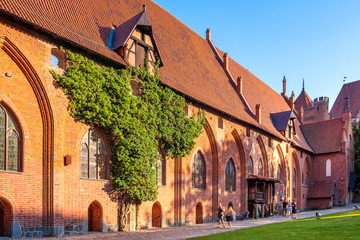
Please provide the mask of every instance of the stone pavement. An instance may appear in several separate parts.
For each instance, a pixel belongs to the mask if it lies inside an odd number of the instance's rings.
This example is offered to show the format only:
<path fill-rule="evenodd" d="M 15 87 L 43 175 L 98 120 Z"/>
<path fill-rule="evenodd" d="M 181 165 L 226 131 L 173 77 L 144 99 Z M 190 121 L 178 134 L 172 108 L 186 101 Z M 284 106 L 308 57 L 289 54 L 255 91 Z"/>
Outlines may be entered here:
<path fill-rule="evenodd" d="M 168 240 L 183 239 L 213 234 L 221 232 L 262 225 L 285 221 L 291 221 L 291 217 L 272 216 L 267 218 L 253 219 L 238 221 L 232 221 L 232 229 L 224 228 L 218 228 L 218 223 L 211 223 L 177 227 L 157 228 L 135 232 L 98 233 L 91 233 L 87 235 L 80 235 L 68 237 L 50 238 L 44 238 L 42 239 L 71 240 L 116 240 L 120 239 L 133 240 L 170 239 Z M 339 212 L 349 211 L 354 209 L 354 203 L 346 206 L 323 210 L 316 210 L 322 215 Z M 307 211 L 305 212 L 297 213 L 297 219 L 300 219 L 315 216 L 315 211 Z M 225 224 L 227 226 L 226 221 Z"/>

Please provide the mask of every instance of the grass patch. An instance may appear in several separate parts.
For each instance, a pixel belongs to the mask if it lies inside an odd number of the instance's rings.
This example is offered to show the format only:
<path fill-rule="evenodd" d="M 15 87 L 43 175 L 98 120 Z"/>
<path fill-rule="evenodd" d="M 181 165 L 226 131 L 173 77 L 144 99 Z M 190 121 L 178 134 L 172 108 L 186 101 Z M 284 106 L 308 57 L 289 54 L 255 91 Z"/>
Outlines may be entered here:
<path fill-rule="evenodd" d="M 314 217 L 283 222 L 247 228 L 210 235 L 191 239 L 195 239 L 218 240 L 225 239 L 227 240 L 232 239 L 277 239 L 275 240 L 282 239 L 315 239 L 319 240 L 328 239 L 360 239 L 360 210 L 355 210 L 353 211 L 343 212 L 334 214 L 324 215 L 319 220 Z"/>

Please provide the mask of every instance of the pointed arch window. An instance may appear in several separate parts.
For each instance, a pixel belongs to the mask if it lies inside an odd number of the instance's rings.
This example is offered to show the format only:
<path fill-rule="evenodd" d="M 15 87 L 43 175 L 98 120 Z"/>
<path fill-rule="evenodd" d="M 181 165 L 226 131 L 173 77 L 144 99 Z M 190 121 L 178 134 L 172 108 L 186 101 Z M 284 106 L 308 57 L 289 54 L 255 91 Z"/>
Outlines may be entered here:
<path fill-rule="evenodd" d="M 195 188 L 205 189 L 205 165 L 203 157 L 200 151 L 198 151 L 194 156 L 192 164 L 192 187 Z"/>
<path fill-rule="evenodd" d="M 259 159 L 258 164 L 258 175 L 260 176 L 264 175 L 262 173 L 263 168 L 262 165 L 262 161 L 263 160 Z"/>
<path fill-rule="evenodd" d="M 281 177 L 281 167 L 279 163 L 277 170 L 277 179 L 280 179 Z"/>
<path fill-rule="evenodd" d="M 99 132 L 94 129 L 90 129 L 83 138 L 81 148 L 81 177 L 89 179 L 106 179 L 106 149 L 105 144 Z"/>
<path fill-rule="evenodd" d="M 225 190 L 228 191 L 235 191 L 235 168 L 234 163 L 232 158 L 230 158 L 227 163 L 226 165 L 225 174 Z"/>
<path fill-rule="evenodd" d="M 296 195 L 296 172 L 294 167 L 293 172 L 293 196 L 295 199 Z"/>
<path fill-rule="evenodd" d="M 270 177 L 272 177 L 273 179 L 274 175 L 274 170 L 272 162 L 270 165 L 269 174 L 270 172 Z"/>
<path fill-rule="evenodd" d="M 248 160 L 248 174 L 253 174 L 253 162 L 251 156 L 250 156 Z"/>
<path fill-rule="evenodd" d="M 19 129 L 15 119 L 10 112 L 0 105 L 0 170 L 4 171 L 8 171 L 21 172 L 21 166 L 21 137 Z"/>
<path fill-rule="evenodd" d="M 330 177 L 331 175 L 331 161 L 329 158 L 326 162 L 326 177 Z"/>
<path fill-rule="evenodd" d="M 166 185 L 166 162 L 165 157 L 162 151 L 159 148 L 158 153 L 159 157 L 158 158 L 156 170 L 157 185 Z"/>

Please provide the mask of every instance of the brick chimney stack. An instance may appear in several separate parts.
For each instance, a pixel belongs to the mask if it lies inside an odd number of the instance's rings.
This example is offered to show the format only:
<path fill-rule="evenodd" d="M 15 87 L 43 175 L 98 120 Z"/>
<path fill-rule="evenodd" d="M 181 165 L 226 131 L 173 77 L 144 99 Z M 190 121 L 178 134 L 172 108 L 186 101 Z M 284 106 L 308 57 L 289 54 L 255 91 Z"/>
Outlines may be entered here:
<path fill-rule="evenodd" d="M 209 27 L 206 31 L 206 39 L 209 41 L 211 41 L 211 30 Z"/>
<path fill-rule="evenodd" d="M 226 71 L 228 71 L 228 53 L 224 53 L 223 58 L 223 66 Z"/>
<path fill-rule="evenodd" d="M 237 79 L 237 92 L 240 94 L 242 94 L 242 78 L 240 75 Z"/>
<path fill-rule="evenodd" d="M 284 75 L 283 80 L 283 92 L 280 94 L 284 97 L 286 97 L 286 79 Z"/>
<path fill-rule="evenodd" d="M 289 100 L 289 104 L 291 109 L 294 109 L 295 95 L 293 90 L 291 96 Z"/>
<path fill-rule="evenodd" d="M 257 104 L 256 107 L 256 117 L 257 123 L 258 121 L 261 125 L 261 104 Z"/>

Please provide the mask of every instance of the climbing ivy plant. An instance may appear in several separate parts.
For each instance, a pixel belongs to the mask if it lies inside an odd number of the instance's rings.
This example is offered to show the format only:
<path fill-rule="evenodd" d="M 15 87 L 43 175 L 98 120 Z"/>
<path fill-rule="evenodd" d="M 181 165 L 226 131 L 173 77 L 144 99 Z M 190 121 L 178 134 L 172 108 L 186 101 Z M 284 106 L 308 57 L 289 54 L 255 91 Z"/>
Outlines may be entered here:
<path fill-rule="evenodd" d="M 127 213 L 131 204 L 138 206 L 144 201 L 155 200 L 157 196 L 156 169 L 160 145 L 168 156 L 174 158 L 186 156 L 194 146 L 194 139 L 199 136 L 205 123 L 203 110 L 191 117 L 187 117 L 184 108 L 186 103 L 184 98 L 160 83 L 157 66 L 153 77 L 147 68 L 116 69 L 97 62 L 75 52 L 67 51 L 68 59 L 68 68 L 63 76 L 52 72 L 56 81 L 67 95 L 69 99 L 69 107 L 72 117 L 81 122 L 102 129 L 106 134 L 111 146 L 111 175 L 112 181 L 109 193 L 119 202 L 120 230 L 124 227 Z M 137 81 L 140 87 L 140 96 L 131 95 L 131 79 Z"/>

